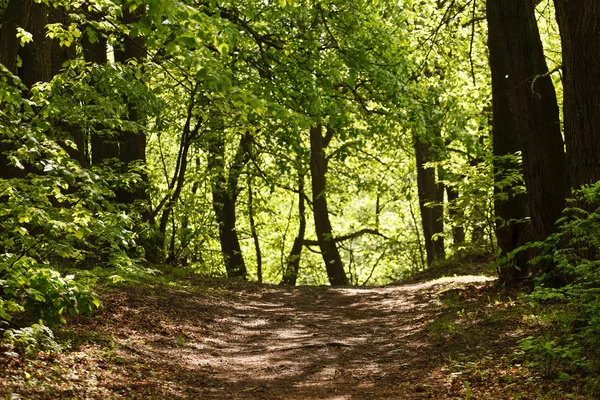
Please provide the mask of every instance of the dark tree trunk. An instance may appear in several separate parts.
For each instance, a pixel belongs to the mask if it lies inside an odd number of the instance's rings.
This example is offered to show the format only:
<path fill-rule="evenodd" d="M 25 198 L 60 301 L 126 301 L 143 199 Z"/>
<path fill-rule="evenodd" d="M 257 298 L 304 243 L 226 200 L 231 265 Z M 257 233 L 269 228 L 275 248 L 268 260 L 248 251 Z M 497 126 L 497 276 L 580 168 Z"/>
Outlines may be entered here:
<path fill-rule="evenodd" d="M 81 166 L 87 165 L 86 152 L 87 142 L 86 137 L 79 127 L 70 125 L 58 120 L 57 126 L 62 132 L 56 136 L 60 140 L 70 139 L 76 144 L 77 150 L 63 143 L 63 147 L 73 160 L 77 160 Z M 59 74 L 65 61 L 76 59 L 76 45 L 66 46 L 60 46 L 60 42 L 58 39 L 50 40 L 51 57 L 50 58 L 50 74 L 53 77 Z M 50 23 L 60 23 L 67 27 L 70 22 L 67 12 L 63 7 L 49 7 L 49 14 L 48 19 Z"/>
<path fill-rule="evenodd" d="M 119 154 L 118 138 L 114 137 L 109 137 L 104 133 L 92 132 L 91 137 L 91 158 L 92 164 L 97 164 L 101 163 L 105 160 L 113 158 L 118 158 Z M 102 66 L 107 63 L 107 40 L 101 32 L 96 32 L 96 41 L 92 44 L 86 32 L 82 36 L 82 45 L 84 57 L 86 62 Z M 102 126 L 97 126 L 94 130 L 101 130 Z"/>
<path fill-rule="evenodd" d="M 330 284 L 333 286 L 342 285 L 347 285 L 348 281 L 340 254 L 333 238 L 333 234 L 329 214 L 327 202 L 326 181 L 327 161 L 325 156 L 323 130 L 322 125 L 318 125 L 310 129 L 310 138 L 311 160 L 310 165 L 312 181 L 313 212 L 314 214 L 315 228 L 319 245 L 326 268 Z"/>
<path fill-rule="evenodd" d="M 0 63 L 4 65 L 13 74 L 17 74 L 17 58 L 20 47 L 20 42 L 17 38 L 17 27 L 26 27 L 32 7 L 34 4 L 34 0 L 10 0 L 6 8 L 0 24 Z"/>
<path fill-rule="evenodd" d="M 227 174 L 225 163 L 225 143 L 223 137 L 219 136 L 209 141 L 209 169 L 212 173 L 211 178 L 213 205 L 219 227 L 220 242 L 228 278 L 246 278 L 247 272 L 236 228 L 236 204 L 239 191 L 238 182 L 243 168 L 249 159 L 250 151 L 251 135 L 247 133 L 242 137 L 232 164 Z"/>
<path fill-rule="evenodd" d="M 301 256 L 306 228 L 306 215 L 304 181 L 304 176 L 299 170 L 298 175 L 298 204 L 299 226 L 298 233 L 295 239 L 291 250 L 287 258 L 283 277 L 281 283 L 283 285 L 295 286 L 296 284 L 299 271 Z"/>
<path fill-rule="evenodd" d="M 49 41 L 46 37 L 46 26 L 49 22 L 48 17 L 49 7 L 42 3 L 34 3 L 31 8 L 29 18 L 25 30 L 32 34 L 32 41 L 24 45 L 19 52 L 22 61 L 22 65 L 19 69 L 19 75 L 23 83 L 30 89 L 36 82 L 48 82 L 52 79 L 51 56 L 51 47 Z"/>
<path fill-rule="evenodd" d="M 64 63 L 75 58 L 76 56 L 76 45 L 66 46 L 60 46 L 60 40 L 55 39 L 51 41 L 51 75 L 53 77 L 60 73 Z M 67 13 L 64 7 L 49 7 L 49 23 L 60 23 L 66 26 L 71 22 Z"/>
<path fill-rule="evenodd" d="M 0 64 L 3 64 L 10 73 L 17 74 L 17 58 L 20 47 L 20 42 L 17 38 L 17 27 L 23 27 L 27 25 L 29 17 L 34 1 L 32 0 L 10 0 L 0 21 Z M 12 143 L 8 141 L 9 137 L 7 132 L 4 130 L 0 132 L 0 178 L 8 179 L 23 176 L 24 174 L 20 169 L 10 166 L 8 155 L 7 153 L 14 149 Z"/>
<path fill-rule="evenodd" d="M 425 163 L 433 161 L 429 144 L 422 142 L 417 138 L 415 138 L 415 150 L 417 173 L 417 179 L 420 209 L 427 256 L 427 263 L 429 267 L 437 260 L 443 260 L 445 257 L 444 240 L 441 236 L 434 238 L 436 234 L 440 235 L 443 234 L 443 205 L 444 185 L 440 182 L 436 182 L 436 174 L 434 168 L 426 168 Z M 427 206 L 426 203 L 436 203 L 432 206 Z"/>
<path fill-rule="evenodd" d="M 136 162 L 146 163 L 146 135 L 143 130 L 135 131 L 124 131 L 120 131 L 120 141 L 119 158 L 126 171 Z M 138 66 L 142 63 L 146 56 L 145 42 L 141 36 L 133 37 L 128 35 L 124 37 L 123 51 L 115 51 L 115 60 L 124 64 L 131 60 L 136 61 Z M 131 188 L 126 188 L 118 191 L 118 201 L 122 203 L 132 203 L 136 200 L 145 200 L 149 203 L 149 196 L 146 192 L 148 178 L 146 174 L 142 174 L 141 179 L 142 184 L 137 184 Z M 123 22 L 126 24 L 132 24 L 139 20 L 143 15 L 143 6 L 132 12 L 127 9 L 123 9 Z M 144 116 L 140 114 L 139 110 L 133 102 L 128 103 L 128 120 L 137 122 L 140 126 L 144 124 Z"/>
<path fill-rule="evenodd" d="M 509 119 L 518 138 L 523 160 L 523 170 L 528 196 L 528 209 L 531 220 L 531 240 L 542 240 L 555 230 L 555 223 L 565 206 L 565 158 L 559 120 L 559 112 L 554 88 L 550 78 L 540 76 L 548 72 L 539 35 L 532 2 L 517 0 L 487 0 L 487 14 L 489 34 L 488 41 L 493 84 L 493 89 L 500 98 L 495 97 L 494 124 L 500 124 Z M 504 114 L 496 113 L 499 109 L 495 102 L 506 102 Z M 529 271 L 525 268 L 514 274 L 522 276 Z M 542 265 L 542 269 L 548 269 L 551 265 Z M 495 131 L 495 136 L 501 133 Z M 501 135 L 497 140 L 502 140 Z"/>
<path fill-rule="evenodd" d="M 589 0 L 554 0 L 562 45 L 564 101 L 563 107 L 567 165 L 567 173 L 568 189 L 578 189 L 581 185 L 594 183 L 600 180 L 600 2 Z"/>

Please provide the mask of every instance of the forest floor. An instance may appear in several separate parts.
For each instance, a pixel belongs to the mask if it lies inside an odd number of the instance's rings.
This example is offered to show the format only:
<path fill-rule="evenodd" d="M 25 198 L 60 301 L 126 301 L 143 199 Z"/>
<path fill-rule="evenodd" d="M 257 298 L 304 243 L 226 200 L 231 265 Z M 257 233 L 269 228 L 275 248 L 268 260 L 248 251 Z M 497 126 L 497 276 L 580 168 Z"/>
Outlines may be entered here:
<path fill-rule="evenodd" d="M 481 276 L 464 276 L 373 288 L 283 287 L 197 278 L 176 284 L 142 284 L 97 288 L 105 306 L 93 317 L 76 317 L 59 333 L 58 340 L 69 343 L 69 348 L 59 353 L 40 353 L 27 357 L 0 347 L 0 398 L 19 399 L 315 399 L 340 400 L 399 399 L 540 399 L 587 398 L 576 394 L 574 384 L 556 383 L 552 374 L 543 374 L 528 366 L 517 342 L 539 328 L 515 293 L 497 289 L 491 279 Z"/>

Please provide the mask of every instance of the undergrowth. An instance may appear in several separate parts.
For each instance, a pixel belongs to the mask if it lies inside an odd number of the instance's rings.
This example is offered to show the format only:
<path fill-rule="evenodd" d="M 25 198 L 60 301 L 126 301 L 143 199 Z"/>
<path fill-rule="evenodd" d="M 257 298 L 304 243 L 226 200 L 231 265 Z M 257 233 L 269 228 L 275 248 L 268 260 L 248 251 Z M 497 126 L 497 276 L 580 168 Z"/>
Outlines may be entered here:
<path fill-rule="evenodd" d="M 597 397 L 600 392 L 600 267 L 600 182 L 587 186 L 578 191 L 558 223 L 558 231 L 543 242 L 531 244 L 543 250 L 538 260 L 550 261 L 555 268 L 536 279 L 536 288 L 527 298 L 531 306 L 539 313 L 542 324 L 539 334 L 530 336 L 522 340 L 521 346 L 538 366 L 559 381 L 584 380 L 586 392 Z"/>

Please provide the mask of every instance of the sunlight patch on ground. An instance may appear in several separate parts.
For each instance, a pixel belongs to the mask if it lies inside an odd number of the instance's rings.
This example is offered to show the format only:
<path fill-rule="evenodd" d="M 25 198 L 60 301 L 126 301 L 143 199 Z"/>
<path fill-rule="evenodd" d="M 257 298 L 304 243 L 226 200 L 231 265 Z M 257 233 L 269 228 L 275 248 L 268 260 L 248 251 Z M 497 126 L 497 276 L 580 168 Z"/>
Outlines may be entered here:
<path fill-rule="evenodd" d="M 444 277 L 429 281 L 421 283 L 415 284 L 403 285 L 395 287 L 395 289 L 400 290 L 405 289 L 414 290 L 418 290 L 423 289 L 437 285 L 459 284 L 478 283 L 482 283 L 494 281 L 498 278 L 480 275 L 466 275 L 464 276 Z"/>

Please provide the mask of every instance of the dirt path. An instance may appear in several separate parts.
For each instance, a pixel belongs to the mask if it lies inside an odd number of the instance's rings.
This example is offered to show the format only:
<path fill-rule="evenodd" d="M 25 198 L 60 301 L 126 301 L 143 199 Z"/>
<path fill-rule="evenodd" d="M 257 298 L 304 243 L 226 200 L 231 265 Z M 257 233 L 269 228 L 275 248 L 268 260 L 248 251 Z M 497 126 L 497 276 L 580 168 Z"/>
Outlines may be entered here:
<path fill-rule="evenodd" d="M 431 340 L 431 323 L 439 314 L 439 303 L 433 304 L 439 292 L 451 285 L 477 290 L 482 278 L 465 277 L 451 281 L 368 289 L 312 287 L 293 288 L 240 285 L 241 291 L 234 288 L 183 290 L 141 287 L 124 290 L 110 289 L 103 293 L 105 307 L 95 318 L 79 318 L 73 323 L 75 351 L 22 366 L 29 376 L 25 384 L 20 379 L 0 378 L 0 394 L 3 382 L 24 398 L 73 398 L 208 399 L 328 399 L 332 400 L 405 399 L 464 399 L 469 389 L 448 369 L 443 340 Z M 482 328 L 482 334 L 490 337 L 477 340 L 487 344 L 496 343 L 501 332 Z M 503 391 L 495 392 L 492 388 L 482 399 L 509 398 Z M 480 346 L 470 347 L 468 336 L 455 344 L 475 353 Z"/>

